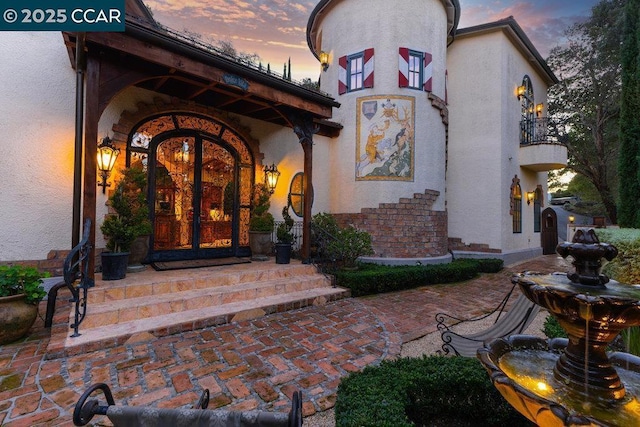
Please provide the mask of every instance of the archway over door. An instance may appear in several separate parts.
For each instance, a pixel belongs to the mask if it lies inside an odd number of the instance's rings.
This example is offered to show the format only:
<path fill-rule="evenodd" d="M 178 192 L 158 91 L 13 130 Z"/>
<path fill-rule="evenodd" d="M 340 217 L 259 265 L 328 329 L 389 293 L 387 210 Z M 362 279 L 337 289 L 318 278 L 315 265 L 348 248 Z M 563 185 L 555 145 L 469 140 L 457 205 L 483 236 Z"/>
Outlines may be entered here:
<path fill-rule="evenodd" d="M 558 243 L 558 232 L 557 215 L 553 208 L 549 207 L 542 211 L 541 218 L 542 222 L 541 243 L 543 250 L 543 254 L 555 254 Z"/>
<path fill-rule="evenodd" d="M 147 118 L 135 125 L 129 135 L 127 146 L 127 166 L 141 164 L 148 174 L 149 180 L 148 196 L 151 219 L 154 226 L 150 242 L 149 261 L 158 261 L 236 256 L 248 256 L 250 252 L 248 245 L 248 228 L 254 172 L 254 157 L 246 142 L 234 129 L 212 117 L 181 112 L 169 112 Z"/>

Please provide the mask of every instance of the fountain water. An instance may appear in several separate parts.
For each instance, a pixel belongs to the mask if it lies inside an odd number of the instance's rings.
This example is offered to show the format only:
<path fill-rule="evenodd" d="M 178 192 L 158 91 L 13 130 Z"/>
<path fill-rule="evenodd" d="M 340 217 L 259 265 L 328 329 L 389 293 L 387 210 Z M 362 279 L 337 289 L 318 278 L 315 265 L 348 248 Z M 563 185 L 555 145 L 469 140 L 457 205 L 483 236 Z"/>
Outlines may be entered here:
<path fill-rule="evenodd" d="M 640 325 L 640 286 L 622 284 L 608 279 L 601 271 L 604 260 L 611 261 L 618 253 L 614 246 L 599 242 L 593 229 L 576 231 L 573 242 L 560 244 L 556 251 L 564 258 L 572 258 L 576 272 L 565 274 L 543 275 L 529 272 L 514 276 L 513 281 L 530 300 L 548 310 L 557 320 L 570 338 L 546 340 L 531 336 L 519 335 L 492 341 L 478 351 L 478 355 L 496 387 L 510 404 L 530 420 L 542 426 L 571 426 L 575 425 L 612 426 L 640 426 L 640 358 L 626 353 L 607 353 L 607 347 L 624 328 Z"/>

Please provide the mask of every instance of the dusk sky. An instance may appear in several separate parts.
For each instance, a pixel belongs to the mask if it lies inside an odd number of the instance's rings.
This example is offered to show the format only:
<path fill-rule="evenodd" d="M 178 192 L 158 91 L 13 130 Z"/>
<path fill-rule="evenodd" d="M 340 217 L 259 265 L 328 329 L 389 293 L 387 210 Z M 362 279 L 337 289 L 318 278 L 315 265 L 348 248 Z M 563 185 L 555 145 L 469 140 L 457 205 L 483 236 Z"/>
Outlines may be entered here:
<path fill-rule="evenodd" d="M 319 73 L 319 64 L 310 52 L 306 42 L 306 27 L 310 13 L 319 1 L 317 0 L 146 0 L 145 4 L 152 10 L 155 19 L 165 26 L 178 31 L 187 30 L 201 34 L 204 39 L 224 40 L 231 42 L 238 51 L 258 54 L 265 66 L 268 62 L 274 71 L 282 73 L 284 64 L 291 58 L 293 79 L 299 80 L 306 77 L 317 80 Z M 549 50 L 562 42 L 562 34 L 568 26 L 589 16 L 591 9 L 600 0 L 540 0 L 534 1 L 512 0 L 460 0 L 461 12 L 459 28 L 495 21 L 513 15 L 543 57 L 547 57 Z M 403 0 L 389 0 L 391 8 L 394 2 Z"/>

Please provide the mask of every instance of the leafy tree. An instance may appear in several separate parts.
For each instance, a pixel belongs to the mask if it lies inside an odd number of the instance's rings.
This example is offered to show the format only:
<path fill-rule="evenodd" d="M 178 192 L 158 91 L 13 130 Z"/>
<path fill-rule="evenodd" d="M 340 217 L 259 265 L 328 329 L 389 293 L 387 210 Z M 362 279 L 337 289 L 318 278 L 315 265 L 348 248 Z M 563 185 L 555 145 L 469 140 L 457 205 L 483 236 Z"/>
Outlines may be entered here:
<path fill-rule="evenodd" d="M 569 167 L 592 182 L 601 197 L 609 218 L 613 223 L 617 223 L 616 193 L 617 189 L 618 121 L 620 110 L 621 76 L 620 57 L 621 27 L 625 0 L 603 0 L 592 9 L 592 15 L 587 21 L 573 25 L 566 31 L 567 45 L 554 47 L 547 62 L 561 82 L 552 87 L 549 94 L 549 110 L 552 117 L 551 133 L 568 147 Z"/>
<path fill-rule="evenodd" d="M 618 224 L 623 227 L 633 227 L 640 228 L 640 173 L 639 169 L 640 155 L 640 115 L 640 71 L 640 25 L 638 21 L 640 17 L 640 0 L 628 0 L 625 9 L 621 60 L 622 64 L 622 97 L 620 119 L 620 152 L 618 168 L 621 179 L 619 186 Z"/>

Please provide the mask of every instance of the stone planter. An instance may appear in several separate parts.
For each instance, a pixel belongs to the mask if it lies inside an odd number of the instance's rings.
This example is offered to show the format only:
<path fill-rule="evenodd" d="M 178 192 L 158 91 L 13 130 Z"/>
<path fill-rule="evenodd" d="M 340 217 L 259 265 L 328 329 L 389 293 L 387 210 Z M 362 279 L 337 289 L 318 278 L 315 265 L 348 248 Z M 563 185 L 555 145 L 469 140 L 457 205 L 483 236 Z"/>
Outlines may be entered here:
<path fill-rule="evenodd" d="M 269 259 L 268 254 L 271 253 L 273 244 L 271 238 L 273 232 L 267 232 L 249 231 L 249 242 L 252 254 L 251 256 L 251 260 L 256 261 L 265 261 Z"/>
<path fill-rule="evenodd" d="M 146 266 L 142 264 L 145 260 L 147 256 L 149 248 L 149 235 L 146 235 L 137 237 L 130 247 L 130 252 L 128 260 L 127 272 L 133 273 L 146 270 Z"/>
<path fill-rule="evenodd" d="M 37 314 L 38 306 L 25 303 L 25 294 L 13 295 L 15 296 L 0 297 L 0 345 L 7 344 L 25 336 L 35 321 Z"/>

